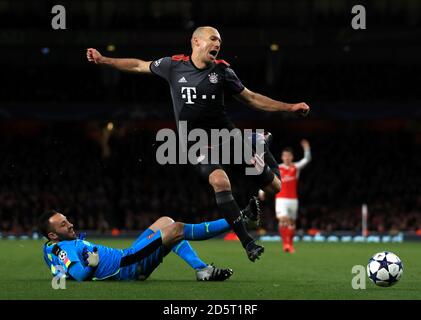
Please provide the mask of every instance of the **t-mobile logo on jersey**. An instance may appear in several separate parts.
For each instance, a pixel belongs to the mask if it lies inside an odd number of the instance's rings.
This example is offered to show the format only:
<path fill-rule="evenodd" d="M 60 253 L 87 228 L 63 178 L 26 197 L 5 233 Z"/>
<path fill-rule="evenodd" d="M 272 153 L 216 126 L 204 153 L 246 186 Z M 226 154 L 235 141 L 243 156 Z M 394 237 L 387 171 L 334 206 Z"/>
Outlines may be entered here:
<path fill-rule="evenodd" d="M 194 87 L 183 87 L 181 88 L 182 98 L 185 99 L 187 98 L 187 100 L 186 104 L 194 104 L 194 102 L 190 99 L 196 99 L 197 95 L 196 94 L 196 88 Z M 184 94 L 184 92 L 185 90 L 187 94 Z M 192 93 L 193 91 L 193 95 Z"/>
<path fill-rule="evenodd" d="M 195 87 L 182 87 L 181 89 L 182 97 L 183 99 L 187 99 L 186 104 L 194 104 L 194 101 L 191 99 L 195 99 L 197 98 L 196 89 Z M 205 100 L 209 97 L 206 95 L 200 95 L 201 99 Z M 211 95 L 210 97 L 213 101 L 216 97 L 215 95 Z"/>

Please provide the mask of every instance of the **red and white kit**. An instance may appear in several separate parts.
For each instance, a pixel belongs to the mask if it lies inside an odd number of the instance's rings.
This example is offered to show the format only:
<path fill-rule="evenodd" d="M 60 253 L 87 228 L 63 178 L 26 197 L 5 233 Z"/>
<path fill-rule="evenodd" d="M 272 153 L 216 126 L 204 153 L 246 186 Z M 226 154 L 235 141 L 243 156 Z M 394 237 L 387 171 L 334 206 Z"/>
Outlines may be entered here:
<path fill-rule="evenodd" d="M 297 188 L 297 184 L 299 177 L 300 170 L 306 166 L 311 160 L 311 153 L 310 149 L 304 150 L 304 158 L 297 162 L 296 162 L 289 166 L 282 164 L 279 165 L 279 168 L 281 176 L 281 191 L 276 194 L 275 207 L 277 218 L 283 217 L 287 217 L 295 220 L 297 218 L 298 204 Z"/>

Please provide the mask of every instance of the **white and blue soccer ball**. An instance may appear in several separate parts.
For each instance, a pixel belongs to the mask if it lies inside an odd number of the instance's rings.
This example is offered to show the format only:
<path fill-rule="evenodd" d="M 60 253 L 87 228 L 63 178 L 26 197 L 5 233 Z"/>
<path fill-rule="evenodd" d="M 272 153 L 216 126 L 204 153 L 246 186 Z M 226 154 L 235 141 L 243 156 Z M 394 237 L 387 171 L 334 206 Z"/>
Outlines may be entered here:
<path fill-rule="evenodd" d="M 367 268 L 367 273 L 370 280 L 375 284 L 382 287 L 387 287 L 391 286 L 395 284 L 401 279 L 403 272 L 403 266 L 402 262 L 399 257 L 395 254 L 387 251 L 383 251 L 375 254 L 371 257 L 368 263 Z"/>

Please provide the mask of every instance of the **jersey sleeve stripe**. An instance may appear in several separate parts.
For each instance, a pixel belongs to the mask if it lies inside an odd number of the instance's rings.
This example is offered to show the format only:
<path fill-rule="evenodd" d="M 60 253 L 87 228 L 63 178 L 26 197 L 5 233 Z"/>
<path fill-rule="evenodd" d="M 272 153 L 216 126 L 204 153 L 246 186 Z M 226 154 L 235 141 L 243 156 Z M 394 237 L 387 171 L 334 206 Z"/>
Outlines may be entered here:
<path fill-rule="evenodd" d="M 183 54 L 179 54 L 177 55 L 173 55 L 171 58 L 171 60 L 176 61 L 189 61 L 190 59 L 190 57 Z"/>
<path fill-rule="evenodd" d="M 228 62 L 222 59 L 218 59 L 220 60 L 215 60 L 215 63 L 218 64 L 223 64 L 229 67 L 230 65 Z"/>

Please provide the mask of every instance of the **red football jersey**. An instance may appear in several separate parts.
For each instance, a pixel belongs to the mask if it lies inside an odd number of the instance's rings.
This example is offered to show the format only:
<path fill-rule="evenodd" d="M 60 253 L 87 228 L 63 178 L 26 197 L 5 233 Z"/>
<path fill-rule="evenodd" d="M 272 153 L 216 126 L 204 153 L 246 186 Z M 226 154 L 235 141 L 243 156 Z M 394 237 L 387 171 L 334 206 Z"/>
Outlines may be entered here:
<path fill-rule="evenodd" d="M 279 169 L 281 176 L 281 191 L 276 194 L 276 198 L 298 199 L 297 192 L 297 184 L 300 170 L 304 168 L 311 160 L 311 153 L 310 149 L 306 149 L 308 150 L 304 150 L 304 158 L 297 162 L 294 162 L 289 166 L 282 164 L 279 165 Z"/>
<path fill-rule="evenodd" d="M 297 192 L 298 170 L 295 164 L 288 166 L 282 164 L 278 166 L 281 176 L 281 191 L 276 194 L 276 198 L 298 199 Z"/>

